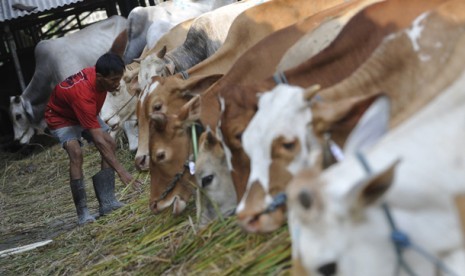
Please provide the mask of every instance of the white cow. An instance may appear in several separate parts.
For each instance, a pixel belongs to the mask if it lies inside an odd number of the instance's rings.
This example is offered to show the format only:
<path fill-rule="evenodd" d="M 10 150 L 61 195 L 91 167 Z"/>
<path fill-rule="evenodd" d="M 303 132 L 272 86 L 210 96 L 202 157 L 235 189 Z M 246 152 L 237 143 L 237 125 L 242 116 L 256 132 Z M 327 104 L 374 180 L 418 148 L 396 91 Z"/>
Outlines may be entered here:
<path fill-rule="evenodd" d="M 134 151 L 137 150 L 138 141 L 137 120 L 135 112 L 137 99 L 136 95 L 130 95 L 126 86 L 128 84 L 122 79 L 120 82 L 120 87 L 115 91 L 108 93 L 101 110 L 100 115 L 106 124 L 110 126 L 111 130 L 110 135 L 114 138 L 123 130 L 127 138 L 130 151 Z"/>
<path fill-rule="evenodd" d="M 416 275 L 465 275 L 465 246 L 460 224 L 459 215 L 454 201 L 456 196 L 465 195 L 465 139 L 465 94 L 463 90 L 465 83 L 465 72 L 437 98 L 406 121 L 380 138 L 372 132 L 380 133 L 388 127 L 389 107 L 385 98 L 377 101 L 363 116 L 356 128 L 350 135 L 345 148 L 346 159 L 319 174 L 307 169 L 299 173 L 287 188 L 289 216 L 288 220 L 292 241 L 292 253 L 296 270 L 313 275 L 346 275 L 369 276 L 407 275 L 407 271 L 401 270 L 401 274 L 394 273 L 398 264 L 397 255 L 390 238 L 393 228 L 380 202 L 387 203 L 396 228 L 408 235 L 412 243 L 420 247 L 428 254 L 442 261 L 449 273 L 440 269 L 411 246 L 404 250 L 403 258 Z M 350 154 L 359 151 L 360 155 Z"/>
<path fill-rule="evenodd" d="M 150 55 L 141 60 L 141 64 L 138 78 L 140 87 L 143 89 L 147 88 L 151 84 L 153 76 L 168 76 L 188 69 L 209 57 L 217 51 L 223 44 L 225 40 L 232 23 L 238 15 L 251 7 L 269 1 L 267 0 L 246 0 L 239 2 L 230 4 L 203 14 L 194 19 L 186 38 L 183 44 L 169 51 L 160 51 L 159 53 Z"/>
<path fill-rule="evenodd" d="M 44 119 L 44 110 L 50 95 L 55 85 L 69 76 L 86 67 L 93 66 L 99 57 L 110 49 L 114 40 L 124 29 L 126 25 L 126 19 L 120 16 L 114 16 L 110 18 L 91 25 L 77 32 L 69 34 L 60 38 L 40 41 L 35 48 L 35 58 L 36 66 L 32 79 L 26 88 L 20 96 L 14 96 L 10 98 L 10 113 L 14 130 L 14 139 L 22 144 L 28 144 L 35 131 L 43 132 L 46 126 Z"/>
<path fill-rule="evenodd" d="M 158 40 L 174 26 L 188 19 L 196 17 L 208 11 L 230 3 L 236 2 L 238 0 L 175 0 L 163 2 L 155 6 L 145 7 L 136 7 L 128 14 L 128 43 L 123 58 L 126 64 L 131 63 L 134 59 L 139 58 L 145 46 L 154 46 Z"/>

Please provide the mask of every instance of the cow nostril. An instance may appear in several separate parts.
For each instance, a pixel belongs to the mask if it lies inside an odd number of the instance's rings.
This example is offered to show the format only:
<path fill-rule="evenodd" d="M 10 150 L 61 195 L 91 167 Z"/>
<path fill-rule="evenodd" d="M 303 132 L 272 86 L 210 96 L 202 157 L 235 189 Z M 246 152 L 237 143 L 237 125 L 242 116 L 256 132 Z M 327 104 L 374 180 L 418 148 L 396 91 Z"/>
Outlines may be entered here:
<path fill-rule="evenodd" d="M 332 262 L 323 265 L 318 268 L 318 272 L 322 274 L 324 276 L 330 276 L 335 275 L 337 271 L 337 267 L 336 262 Z"/>
<path fill-rule="evenodd" d="M 157 213 L 158 212 L 157 207 L 157 201 L 152 201 L 150 204 L 150 209 L 153 213 Z"/>

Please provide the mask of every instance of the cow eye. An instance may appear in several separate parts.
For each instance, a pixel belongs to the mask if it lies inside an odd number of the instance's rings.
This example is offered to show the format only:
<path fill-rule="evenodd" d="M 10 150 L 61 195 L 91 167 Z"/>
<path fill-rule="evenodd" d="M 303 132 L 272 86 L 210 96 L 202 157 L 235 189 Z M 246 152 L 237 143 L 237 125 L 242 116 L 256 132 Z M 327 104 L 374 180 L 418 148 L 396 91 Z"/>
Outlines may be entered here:
<path fill-rule="evenodd" d="M 202 178 L 202 187 L 204 188 L 210 185 L 211 184 L 214 177 L 213 175 L 209 175 Z"/>
<path fill-rule="evenodd" d="M 236 133 L 235 138 L 241 142 L 242 140 L 242 132 L 237 134 Z"/>
<path fill-rule="evenodd" d="M 160 103 L 158 103 L 153 106 L 153 111 L 161 111 L 162 107 L 162 104 Z"/>
<path fill-rule="evenodd" d="M 287 142 L 289 143 L 284 143 L 282 144 L 284 148 L 290 151 L 292 151 L 295 147 L 295 142 Z"/>
<path fill-rule="evenodd" d="M 20 120 L 22 116 L 20 115 L 22 114 L 16 114 L 15 118 L 18 122 Z"/>
<path fill-rule="evenodd" d="M 313 200 L 312 195 L 307 191 L 303 191 L 298 194 L 298 199 L 303 208 L 307 210 L 311 207 Z"/>

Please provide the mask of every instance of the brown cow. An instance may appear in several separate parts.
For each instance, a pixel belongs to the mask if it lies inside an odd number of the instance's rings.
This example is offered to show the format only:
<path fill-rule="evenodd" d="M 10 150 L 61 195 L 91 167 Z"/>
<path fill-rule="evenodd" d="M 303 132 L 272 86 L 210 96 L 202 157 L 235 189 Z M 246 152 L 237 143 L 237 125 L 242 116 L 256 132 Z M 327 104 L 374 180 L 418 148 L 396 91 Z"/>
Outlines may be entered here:
<path fill-rule="evenodd" d="M 344 117 L 345 112 L 351 112 L 350 104 L 345 106 L 344 101 L 338 102 L 336 100 L 356 95 L 365 95 L 385 91 L 394 98 L 402 95 L 401 99 L 416 99 L 418 95 L 410 93 L 408 88 L 412 83 L 410 77 L 403 87 L 397 87 L 396 82 L 390 81 L 399 75 L 404 75 L 417 70 L 408 68 L 418 65 L 414 60 L 416 56 L 409 53 L 411 43 L 404 43 L 404 47 L 389 51 L 385 49 L 394 36 L 387 36 L 384 42 L 365 63 L 340 84 L 330 87 L 331 78 L 314 78 L 318 73 L 329 69 L 324 59 L 318 55 L 315 59 L 285 74 L 290 83 L 304 87 L 316 82 L 329 89 L 320 92 L 321 102 L 317 101 L 306 116 L 310 116 L 312 125 L 317 131 L 325 127 L 324 120 L 318 120 L 318 114 L 311 116 L 318 109 L 327 114 L 321 118 L 325 119 L 330 110 L 331 116 L 335 115 L 336 121 Z M 238 218 L 242 226 L 251 232 L 265 232 L 272 231 L 281 225 L 285 216 L 285 207 L 282 205 L 270 212 L 265 212 L 272 197 L 282 192 L 287 183 L 298 168 L 307 164 L 315 164 L 314 151 L 310 154 L 308 150 L 319 146 L 313 135 L 309 134 L 305 142 L 299 137 L 292 135 L 289 127 L 287 134 L 276 136 L 271 133 L 267 133 L 267 141 L 261 141 L 262 145 L 267 147 L 265 156 L 272 159 L 268 165 L 272 170 L 262 168 L 258 174 L 256 160 L 251 166 L 252 170 L 247 183 L 247 190 L 238 208 Z M 367 8 L 352 20 L 367 19 L 369 15 L 373 16 L 378 12 L 382 12 L 384 17 L 374 16 L 373 18 L 383 24 L 379 26 L 390 26 L 386 34 L 386 29 L 380 28 L 378 32 L 370 32 L 369 37 L 375 37 L 384 31 L 386 36 L 397 28 L 402 30 L 409 26 L 408 19 L 413 20 L 412 34 L 422 18 L 420 14 L 433 8 L 446 1 L 410 1 L 408 6 L 405 2 L 390 0 Z M 247 153 L 255 159 L 259 151 L 254 149 L 254 145 L 250 143 L 253 128 L 252 124 L 247 130 L 252 130 L 244 134 L 243 146 L 247 149 Z M 297 70 L 313 63 L 320 62 L 325 65 L 321 69 L 299 73 Z M 421 105 L 430 100 L 432 96 L 425 93 L 420 96 L 417 104 Z M 307 125 L 294 118 L 292 127 L 306 129 Z M 403 102 L 394 102 L 393 109 L 394 113 L 400 108 L 404 108 Z M 367 40 L 363 43 L 359 41 L 359 48 L 375 42 Z M 354 57 L 364 56 L 359 52 L 350 54 Z M 280 85 L 274 89 L 283 91 L 284 85 Z M 225 137 L 231 137 L 230 132 L 224 131 Z M 343 129 L 340 134 L 347 135 L 347 129 Z M 352 86 L 342 86 L 343 83 L 352 83 Z M 294 109 L 292 105 L 286 105 L 286 108 Z M 273 120 L 271 116 L 271 112 L 266 119 Z M 222 120 L 223 128 L 228 125 Z M 300 88 L 292 87 L 294 92 Z M 304 80 L 305 75 L 309 76 L 308 80 Z M 268 80 L 268 85 L 275 86 Z M 321 109 L 318 105 L 327 106 Z M 358 29 L 358 33 L 365 32 Z M 340 35 L 335 41 L 337 44 Z M 355 87 L 361 84 L 366 86 Z M 344 29 L 341 34 L 346 34 Z M 254 129 L 258 126 L 254 123 Z M 372 88 L 367 87 L 370 83 Z M 399 13 L 400 8 L 403 12 Z M 246 173 L 248 175 L 248 167 Z"/>
<path fill-rule="evenodd" d="M 232 25 L 225 43 L 212 57 L 188 70 L 190 76 L 192 71 L 196 72 L 213 70 L 216 66 L 221 65 L 223 71 L 225 68 L 225 59 L 230 62 L 235 60 L 245 51 L 247 43 L 256 42 L 258 37 L 263 37 L 279 27 L 284 27 L 289 25 L 299 19 L 331 7 L 342 1 L 318 1 L 309 3 L 308 1 L 293 1 L 277 0 L 269 2 L 250 9 L 241 14 Z M 204 74 L 200 77 L 195 76 L 190 78 L 186 81 L 182 81 L 180 77 L 173 76 L 166 81 L 164 86 L 168 86 L 169 82 L 179 82 L 180 84 L 174 86 L 178 92 L 174 95 L 181 99 L 189 94 L 185 90 L 194 89 L 198 89 L 205 85 L 205 79 L 210 86 L 211 81 L 216 81 L 219 76 L 214 73 Z M 163 202 L 158 201 L 159 196 L 166 191 L 170 181 L 164 182 L 157 181 L 153 178 L 151 188 L 151 206 L 154 213 L 158 213 L 160 209 L 153 209 L 167 206 L 164 202 L 173 202 L 172 198 L 177 196 L 174 192 L 171 196 L 163 198 Z M 169 116 L 172 103 L 168 105 L 163 102 L 158 102 L 167 94 L 172 96 L 173 92 L 166 93 L 152 92 L 156 96 L 150 99 L 146 109 L 146 117 L 150 112 L 159 111 L 166 112 Z M 160 160 L 154 158 L 150 158 L 150 167 L 155 169 L 156 165 Z M 158 152 L 163 149 L 151 147 L 150 152 Z M 211 60 L 215 61 L 213 66 L 205 66 L 205 62 L 211 62 Z M 157 139 L 158 135 L 150 134 L 151 139 Z M 233 50 L 224 50 L 229 49 L 234 45 L 242 47 L 237 47 Z M 183 164 L 181 163 L 177 165 L 179 171 Z M 252 29 L 256 29 L 260 32 L 251 32 Z M 274 15 L 279 14 L 279 21 Z M 142 145 L 139 139 L 139 150 Z M 160 79 L 155 79 L 157 85 Z M 140 131 L 139 138 L 143 135 Z M 184 155 L 182 159 L 188 158 Z M 260 23 L 253 23 L 254 20 Z M 241 26 L 248 26 L 245 29 Z M 136 159 L 141 157 L 136 155 Z M 244 22 L 250 22 L 245 25 Z M 199 90 L 205 90 L 205 87 Z M 187 144 L 187 137 L 185 137 Z"/>

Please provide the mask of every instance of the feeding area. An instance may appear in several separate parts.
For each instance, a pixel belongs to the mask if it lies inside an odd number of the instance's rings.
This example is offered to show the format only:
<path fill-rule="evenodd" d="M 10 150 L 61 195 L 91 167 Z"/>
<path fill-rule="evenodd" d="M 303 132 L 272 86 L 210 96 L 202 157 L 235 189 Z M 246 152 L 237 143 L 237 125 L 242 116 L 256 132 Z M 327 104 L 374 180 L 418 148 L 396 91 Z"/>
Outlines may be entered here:
<path fill-rule="evenodd" d="M 64 150 L 58 145 L 38 150 L 27 156 L 20 159 L 11 153 L 2 153 L 0 195 L 0 251 L 48 240 L 53 240 L 49 244 L 27 251 L 11 255 L 3 254 L 0 258 L 0 275 L 203 275 L 227 275 L 254 274 L 282 275 L 290 270 L 290 239 L 285 227 L 276 233 L 268 235 L 250 235 L 241 230 L 233 217 L 216 220 L 203 229 L 197 229 L 194 198 L 183 214 L 173 217 L 168 210 L 156 216 L 151 213 L 148 207 L 149 178 L 147 173 L 134 173 L 144 183 L 142 191 L 135 191 L 116 180 L 116 197 L 127 205 L 92 223 L 82 226 L 77 225 L 76 214 L 68 184 L 68 159 Z M 93 192 L 90 177 L 98 171 L 100 160 L 98 151 L 93 146 L 86 146 L 84 154 L 84 167 L 89 210 L 93 213 L 98 211 L 98 203 Z M 133 156 L 128 150 L 118 149 L 118 157 L 126 167 L 131 168 L 133 161 Z"/>

